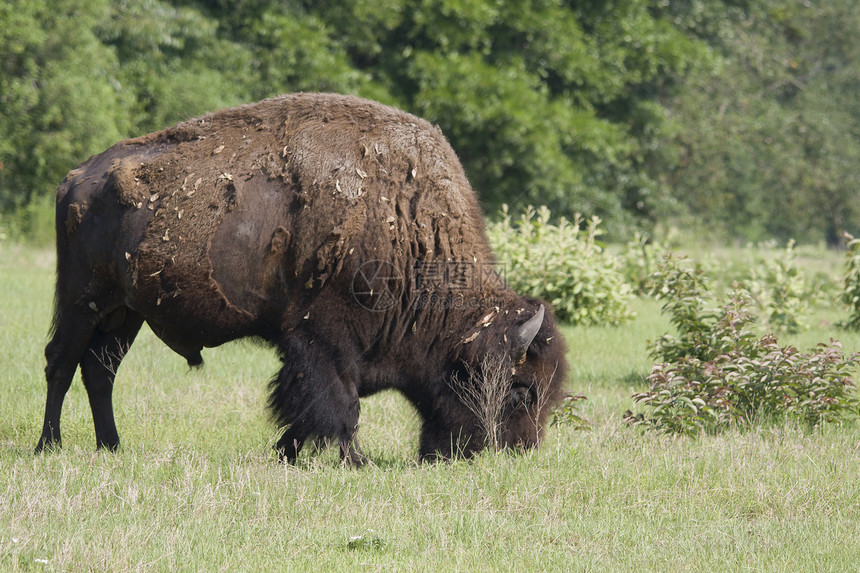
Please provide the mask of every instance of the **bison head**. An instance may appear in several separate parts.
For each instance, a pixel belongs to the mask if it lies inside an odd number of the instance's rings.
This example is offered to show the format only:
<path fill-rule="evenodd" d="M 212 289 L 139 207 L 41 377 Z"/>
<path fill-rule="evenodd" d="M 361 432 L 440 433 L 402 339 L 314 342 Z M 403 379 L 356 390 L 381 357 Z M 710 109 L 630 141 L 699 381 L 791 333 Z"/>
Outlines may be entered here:
<path fill-rule="evenodd" d="M 537 309 L 504 312 L 497 309 L 481 319 L 477 336 L 467 338 L 435 401 L 432 413 L 425 418 L 420 447 L 422 459 L 446 458 L 459 455 L 471 456 L 483 449 L 529 448 L 537 445 L 542 439 L 544 426 L 550 413 L 560 400 L 567 367 L 564 355 L 565 346 L 552 318 L 546 314 L 541 303 Z M 538 306 L 536 300 L 526 306 Z"/>

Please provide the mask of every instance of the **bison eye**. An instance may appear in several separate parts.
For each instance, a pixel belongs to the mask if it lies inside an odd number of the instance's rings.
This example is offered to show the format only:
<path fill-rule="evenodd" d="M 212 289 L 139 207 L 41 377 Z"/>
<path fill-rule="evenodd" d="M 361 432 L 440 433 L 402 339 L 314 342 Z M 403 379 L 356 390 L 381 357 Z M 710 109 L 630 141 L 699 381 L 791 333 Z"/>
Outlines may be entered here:
<path fill-rule="evenodd" d="M 512 388 L 511 395 L 511 402 L 514 407 L 521 405 L 521 404 L 526 407 L 530 406 L 533 402 L 533 398 L 532 391 L 527 386 L 516 386 Z"/>

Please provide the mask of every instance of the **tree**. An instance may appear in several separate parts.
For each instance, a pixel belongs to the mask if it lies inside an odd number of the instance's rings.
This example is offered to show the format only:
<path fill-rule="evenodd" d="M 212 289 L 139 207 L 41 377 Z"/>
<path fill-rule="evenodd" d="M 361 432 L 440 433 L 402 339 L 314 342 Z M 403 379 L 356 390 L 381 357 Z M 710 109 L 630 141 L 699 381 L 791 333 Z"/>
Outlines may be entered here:
<path fill-rule="evenodd" d="M 852 173 L 860 154 L 860 104 L 856 98 L 860 57 L 860 4 L 850 0 L 814 4 L 783 0 L 689 0 L 685 2 L 525 0 L 91 0 L 14 0 L 0 6 L 0 209 L 7 210 L 51 193 L 68 169 L 123 137 L 145 133 L 215 109 L 292 91 L 333 91 L 358 94 L 406 109 L 440 125 L 462 158 L 467 174 L 491 214 L 502 204 L 546 204 L 558 215 L 600 215 L 608 236 L 619 239 L 659 222 L 681 222 L 747 241 L 769 238 L 837 241 L 844 230 L 860 234 L 860 210 Z"/>
<path fill-rule="evenodd" d="M 836 246 L 843 231 L 855 232 L 860 225 L 857 188 L 851 183 L 860 153 L 860 115 L 856 99 L 860 41 L 853 32 L 860 23 L 860 7 L 854 1 L 840 0 L 817 6 L 787 1 L 763 2 L 688 4 L 673 16 L 709 41 L 721 58 L 714 74 L 697 76 L 670 104 L 677 129 L 666 145 L 679 145 L 682 159 L 673 171 L 671 182 L 679 201 L 685 203 L 693 216 L 709 228 L 721 228 L 731 236 L 749 240 L 775 239 L 824 240 Z"/>
<path fill-rule="evenodd" d="M 253 96 L 251 87 L 256 77 L 247 77 L 247 71 L 252 68 L 252 55 L 249 49 L 225 36 L 221 31 L 219 21 L 204 14 L 196 7 L 177 6 L 162 0 L 118 0 L 110 3 L 110 8 L 95 29 L 104 45 L 112 49 L 120 63 L 123 93 L 133 101 L 130 117 L 131 129 L 129 134 L 140 134 L 161 129 L 178 122 L 207 112 L 248 101 Z"/>
<path fill-rule="evenodd" d="M 396 104 L 439 124 L 451 140 L 486 207 L 492 212 L 502 203 L 541 203 L 550 205 L 557 214 L 571 216 L 578 211 L 603 217 L 609 231 L 619 236 L 665 211 L 669 194 L 657 171 L 648 168 L 658 156 L 665 163 L 664 152 L 656 143 L 663 128 L 663 109 L 658 100 L 707 54 L 706 48 L 654 15 L 645 0 L 629 0 L 572 9 L 562 0 L 423 0 L 417 3 L 385 0 L 385 16 L 374 16 L 367 1 L 328 0 L 322 3 L 305 3 L 307 9 L 329 23 L 331 40 L 343 46 L 357 69 L 367 72 L 371 85 L 381 86 Z M 366 83 L 358 91 L 367 92 Z"/>
<path fill-rule="evenodd" d="M 112 50 L 102 44 L 93 32 L 108 10 L 108 0 L 96 0 L 84 3 L 73 0 L 14 0 L 0 5 L 0 53 L 5 54 L 0 63 L 0 203 L 0 210 L 7 210 L 52 192 L 68 170 L 91 154 L 103 149 L 124 135 L 129 130 L 128 111 L 131 103 L 120 85 L 118 60 Z"/>

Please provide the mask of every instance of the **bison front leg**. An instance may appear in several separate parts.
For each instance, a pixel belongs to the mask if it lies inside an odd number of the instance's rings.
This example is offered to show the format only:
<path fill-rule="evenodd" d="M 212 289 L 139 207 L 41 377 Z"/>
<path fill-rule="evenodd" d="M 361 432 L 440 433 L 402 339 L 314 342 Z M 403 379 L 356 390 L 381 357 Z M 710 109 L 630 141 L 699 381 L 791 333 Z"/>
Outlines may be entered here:
<path fill-rule="evenodd" d="M 307 439 L 336 439 L 340 447 L 342 460 L 349 465 L 362 466 L 366 461 L 355 440 L 360 410 L 358 392 L 350 377 L 339 373 L 332 359 L 333 351 L 320 344 L 307 344 L 292 339 L 281 352 L 284 365 L 272 383 L 269 404 L 276 422 L 286 430 L 275 445 L 282 461 L 293 463 Z"/>
<path fill-rule="evenodd" d="M 353 467 L 361 467 L 367 464 L 369 460 L 364 455 L 356 439 L 353 437 L 351 441 L 345 441 L 341 440 L 339 443 L 341 451 L 341 459 L 344 464 Z"/>

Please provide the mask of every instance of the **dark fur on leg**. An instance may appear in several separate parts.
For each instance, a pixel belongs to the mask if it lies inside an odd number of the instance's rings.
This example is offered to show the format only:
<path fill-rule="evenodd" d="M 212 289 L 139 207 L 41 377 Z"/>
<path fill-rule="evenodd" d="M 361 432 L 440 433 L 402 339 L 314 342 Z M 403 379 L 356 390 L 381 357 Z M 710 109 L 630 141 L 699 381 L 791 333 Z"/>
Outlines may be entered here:
<path fill-rule="evenodd" d="M 282 461 L 293 462 L 307 439 L 336 439 L 341 446 L 342 458 L 350 465 L 358 466 L 364 464 L 365 458 L 353 444 L 359 416 L 359 399 L 354 383 L 339 373 L 334 361 L 335 353 L 319 344 L 308 344 L 297 338 L 290 338 L 282 348 L 283 367 L 270 386 L 271 390 L 269 404 L 275 423 L 287 429 L 275 445 Z"/>

